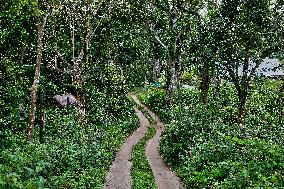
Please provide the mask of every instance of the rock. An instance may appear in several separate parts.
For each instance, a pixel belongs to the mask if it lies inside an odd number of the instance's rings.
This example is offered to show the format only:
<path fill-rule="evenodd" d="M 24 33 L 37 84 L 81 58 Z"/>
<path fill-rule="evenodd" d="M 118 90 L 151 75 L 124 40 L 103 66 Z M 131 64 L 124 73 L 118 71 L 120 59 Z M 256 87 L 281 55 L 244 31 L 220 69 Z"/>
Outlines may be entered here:
<path fill-rule="evenodd" d="M 53 96 L 53 97 L 58 104 L 63 107 L 67 105 L 67 100 L 68 102 L 68 104 L 71 105 L 77 105 L 81 103 L 71 94 L 67 94 L 65 95 L 57 95 Z"/>

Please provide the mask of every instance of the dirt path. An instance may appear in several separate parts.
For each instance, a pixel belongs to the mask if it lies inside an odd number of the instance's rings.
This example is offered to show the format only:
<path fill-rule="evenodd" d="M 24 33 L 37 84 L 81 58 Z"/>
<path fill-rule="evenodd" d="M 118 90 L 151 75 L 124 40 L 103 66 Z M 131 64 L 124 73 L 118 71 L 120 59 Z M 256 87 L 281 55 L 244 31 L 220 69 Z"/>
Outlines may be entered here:
<path fill-rule="evenodd" d="M 146 146 L 146 155 L 149 161 L 149 162 L 154 174 L 156 183 L 159 189 L 182 189 L 184 188 L 181 183 L 179 178 L 166 166 L 159 152 L 159 139 L 161 135 L 165 128 L 164 125 L 158 117 L 145 106 L 141 103 L 135 95 L 132 95 L 132 97 L 137 104 L 138 104 L 146 110 L 155 121 L 156 122 L 154 126 L 156 130 L 156 132 L 155 136 L 151 139 L 149 141 Z"/>
<path fill-rule="evenodd" d="M 107 177 L 107 181 L 104 187 L 104 189 L 130 189 L 131 187 L 131 152 L 134 145 L 145 135 L 147 131 L 147 127 L 149 127 L 149 122 L 142 112 L 135 107 L 133 107 L 140 121 L 140 127 L 124 142 L 116 156 L 115 160 L 111 166 L 110 169 L 109 173 Z"/>

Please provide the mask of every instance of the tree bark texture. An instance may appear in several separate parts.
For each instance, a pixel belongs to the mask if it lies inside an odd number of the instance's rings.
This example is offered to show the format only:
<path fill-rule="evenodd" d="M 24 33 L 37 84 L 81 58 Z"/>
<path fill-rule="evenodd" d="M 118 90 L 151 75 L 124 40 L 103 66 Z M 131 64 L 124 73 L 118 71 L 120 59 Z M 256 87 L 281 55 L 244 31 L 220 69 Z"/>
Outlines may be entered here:
<path fill-rule="evenodd" d="M 42 21 L 40 21 L 40 17 L 37 12 L 36 26 L 37 24 L 37 42 L 38 44 L 37 49 L 37 53 L 35 71 L 34 80 L 33 84 L 31 88 L 31 101 L 30 110 L 28 127 L 27 136 L 28 141 L 32 142 L 34 138 L 34 127 L 36 110 L 36 106 L 37 98 L 36 96 L 38 88 L 40 76 L 41 61 L 42 57 L 43 46 L 44 26 L 44 25 Z"/>
<path fill-rule="evenodd" d="M 153 81 L 156 82 L 157 82 L 159 77 L 160 77 L 160 68 L 161 70 L 160 59 L 158 58 L 154 58 L 153 63 Z"/>
<path fill-rule="evenodd" d="M 245 91 L 241 92 L 238 94 L 239 96 L 238 114 L 237 119 L 237 123 L 240 128 L 244 128 L 243 119 L 245 112 L 245 105 L 247 97 L 247 92 L 243 92 Z"/>
<path fill-rule="evenodd" d="M 249 71 L 249 57 L 247 56 L 246 55 L 243 67 L 242 76 L 240 84 L 241 85 L 237 88 L 239 100 L 238 111 L 237 122 L 240 128 L 244 128 L 243 119 L 245 112 L 245 106 L 248 94 L 249 87 L 250 87 L 249 83 L 250 81 L 250 77 L 248 73 Z"/>
<path fill-rule="evenodd" d="M 201 97 L 203 104 L 207 104 L 208 100 L 208 93 L 210 85 L 210 80 L 209 69 L 207 65 L 204 65 L 202 72 L 202 79 L 200 87 L 201 91 Z"/>
<path fill-rule="evenodd" d="M 175 61 L 171 58 L 169 58 L 168 65 L 166 71 L 166 83 L 167 97 L 169 101 L 173 96 L 173 92 L 175 85 L 176 87 L 175 74 L 176 76 L 175 69 Z"/>
<path fill-rule="evenodd" d="M 220 96 L 221 81 L 221 80 L 219 76 L 219 75 L 215 77 L 215 97 L 217 100 Z"/>
<path fill-rule="evenodd" d="M 283 95 L 284 91 L 284 81 L 282 81 L 282 86 L 280 88 L 278 98 L 279 114 L 279 124 L 281 125 L 283 118 L 283 99 L 284 101 L 283 97 L 284 93 Z"/>
<path fill-rule="evenodd" d="M 77 69 L 77 74 L 76 81 L 79 87 L 79 89 L 77 93 L 77 98 L 81 103 L 78 104 L 78 109 L 79 115 L 78 119 L 79 123 L 83 123 L 85 120 L 85 104 L 84 85 L 84 78 L 83 76 L 84 68 L 81 62 L 81 67 L 78 62 Z M 89 59 L 89 48 L 91 41 L 92 34 L 91 19 L 89 8 L 88 6 L 87 9 L 86 15 L 85 32 L 84 40 L 83 55 L 83 60 L 85 65 L 88 65 Z"/>
<path fill-rule="evenodd" d="M 40 118 L 39 133 L 39 141 L 42 145 L 43 141 L 43 136 L 44 120 L 44 112 L 43 108 L 44 110 L 43 105 L 44 107 L 43 103 L 43 99 L 42 92 L 43 91 L 39 90 L 39 96 L 38 94 L 39 98 L 40 114 Z"/>

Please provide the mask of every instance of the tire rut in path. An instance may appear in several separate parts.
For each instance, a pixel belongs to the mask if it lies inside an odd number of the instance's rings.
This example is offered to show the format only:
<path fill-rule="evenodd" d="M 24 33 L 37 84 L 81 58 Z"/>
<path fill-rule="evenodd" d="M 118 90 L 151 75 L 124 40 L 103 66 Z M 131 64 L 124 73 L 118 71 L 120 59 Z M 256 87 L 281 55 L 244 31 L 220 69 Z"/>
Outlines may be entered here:
<path fill-rule="evenodd" d="M 147 127 L 149 127 L 149 122 L 142 112 L 135 107 L 133 107 L 140 121 L 140 127 L 129 137 L 125 141 L 120 148 L 119 152 L 118 152 L 114 161 L 111 166 L 108 174 L 106 183 L 104 187 L 104 189 L 130 189 L 131 187 L 131 154 L 133 146 L 141 139 L 144 137 L 147 131 Z"/>
<path fill-rule="evenodd" d="M 144 105 L 143 105 L 135 95 L 132 95 L 133 100 L 139 105 L 146 111 L 147 111 L 154 120 L 155 122 L 154 128 L 156 129 L 156 133 L 152 139 L 151 139 L 147 142 L 145 151 L 155 178 L 155 181 L 159 189 L 184 189 L 183 185 L 182 185 L 180 180 L 165 164 L 159 152 L 159 139 L 162 133 L 165 129 L 164 125 L 158 117 Z"/>

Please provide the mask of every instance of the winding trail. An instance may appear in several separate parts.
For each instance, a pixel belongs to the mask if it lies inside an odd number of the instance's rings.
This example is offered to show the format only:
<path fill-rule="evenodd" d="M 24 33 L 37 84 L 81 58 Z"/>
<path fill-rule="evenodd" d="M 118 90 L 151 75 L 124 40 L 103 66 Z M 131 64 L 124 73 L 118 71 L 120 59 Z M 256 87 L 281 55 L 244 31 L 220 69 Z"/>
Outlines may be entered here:
<path fill-rule="evenodd" d="M 131 189 L 131 152 L 133 147 L 138 141 L 144 137 L 147 131 L 150 126 L 148 119 L 143 115 L 143 113 L 134 106 L 133 107 L 140 121 L 140 127 L 129 137 L 125 141 L 120 148 L 119 152 L 118 152 L 114 161 L 111 166 L 108 174 L 106 183 L 104 189 Z M 155 181 L 159 189 L 184 189 L 181 183 L 179 178 L 166 166 L 159 152 L 159 140 L 162 133 L 165 129 L 164 125 L 159 118 L 144 105 L 138 100 L 137 96 L 131 95 L 134 101 L 146 111 L 148 112 L 155 122 L 154 127 L 156 132 L 153 138 L 148 141 L 145 148 L 145 152 L 155 178 Z"/>
<path fill-rule="evenodd" d="M 123 144 L 118 152 L 114 161 L 110 168 L 109 173 L 107 177 L 107 181 L 104 187 L 104 189 L 130 189 L 131 187 L 131 152 L 133 147 L 139 140 L 143 138 L 147 131 L 147 127 L 149 127 L 149 122 L 142 112 L 135 107 L 133 107 L 140 121 L 140 127 L 129 137 L 126 140 Z"/>
<path fill-rule="evenodd" d="M 143 105 L 135 95 L 132 95 L 133 100 L 139 105 L 146 111 L 147 111 L 155 122 L 154 127 L 156 129 L 156 133 L 152 139 L 150 139 L 146 145 L 146 155 L 148 159 L 154 175 L 156 183 L 159 189 L 184 189 L 183 185 L 182 185 L 180 180 L 165 164 L 159 152 L 159 139 L 162 133 L 165 129 L 164 125 L 158 117 L 144 105 Z"/>

